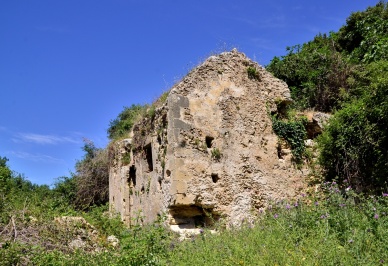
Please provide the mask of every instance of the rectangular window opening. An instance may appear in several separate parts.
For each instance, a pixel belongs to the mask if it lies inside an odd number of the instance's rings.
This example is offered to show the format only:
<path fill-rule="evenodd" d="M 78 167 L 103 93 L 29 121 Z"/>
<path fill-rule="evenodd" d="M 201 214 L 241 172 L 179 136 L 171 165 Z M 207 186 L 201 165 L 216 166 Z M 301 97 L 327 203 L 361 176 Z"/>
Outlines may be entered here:
<path fill-rule="evenodd" d="M 130 186 L 132 185 L 134 188 L 136 185 L 136 169 L 134 165 L 133 164 L 130 168 L 129 173 L 129 178 Z"/>
<path fill-rule="evenodd" d="M 148 166 L 148 171 L 151 172 L 153 171 L 153 163 L 152 152 L 152 148 L 151 144 L 147 144 L 149 145 L 145 146 L 144 150 L 145 150 L 146 159 Z"/>
<path fill-rule="evenodd" d="M 207 136 L 206 136 L 205 140 L 207 148 L 211 148 L 212 147 L 212 143 L 214 139 L 213 137 Z"/>

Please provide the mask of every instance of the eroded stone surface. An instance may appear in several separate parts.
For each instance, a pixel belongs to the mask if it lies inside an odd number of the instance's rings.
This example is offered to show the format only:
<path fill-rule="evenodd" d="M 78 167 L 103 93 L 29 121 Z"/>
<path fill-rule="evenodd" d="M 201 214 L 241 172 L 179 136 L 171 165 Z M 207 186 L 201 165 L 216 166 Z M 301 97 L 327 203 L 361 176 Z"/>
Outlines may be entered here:
<path fill-rule="evenodd" d="M 173 227 L 187 229 L 210 224 L 221 218 L 230 226 L 238 225 L 244 220 L 248 220 L 257 214 L 259 209 L 265 208 L 270 200 L 295 197 L 302 188 L 305 171 L 296 170 L 293 166 L 288 151 L 283 151 L 284 157 L 280 158 L 278 138 L 273 131 L 269 113 L 277 110 L 276 103 L 291 101 L 289 90 L 285 83 L 275 78 L 262 67 L 249 59 L 243 54 L 234 50 L 210 58 L 194 69 L 181 81 L 172 88 L 167 98 L 167 102 L 155 110 L 155 115 L 144 119 L 134 126 L 130 139 L 116 143 L 114 158 L 110 171 L 110 202 L 112 209 L 120 212 L 125 222 L 151 222 L 164 215 L 168 216 L 167 222 Z M 129 165 L 123 165 L 122 159 L 125 153 L 130 153 L 131 159 Z M 255 68 L 257 75 L 253 78 L 248 76 L 247 68 Z"/>
<path fill-rule="evenodd" d="M 307 113 L 307 126 L 306 124 L 307 135 L 309 139 L 313 139 L 315 138 L 323 132 L 324 127 L 328 122 L 330 118 L 330 114 L 319 112 L 314 112 L 312 111 Z"/>

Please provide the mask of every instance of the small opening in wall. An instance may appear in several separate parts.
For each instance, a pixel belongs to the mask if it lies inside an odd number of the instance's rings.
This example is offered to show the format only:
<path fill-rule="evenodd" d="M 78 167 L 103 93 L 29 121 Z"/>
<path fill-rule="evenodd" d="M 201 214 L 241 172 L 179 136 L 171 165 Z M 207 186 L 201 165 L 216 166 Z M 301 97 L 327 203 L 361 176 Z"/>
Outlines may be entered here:
<path fill-rule="evenodd" d="M 192 228 L 205 227 L 212 228 L 216 222 L 220 219 L 220 215 L 213 213 L 212 209 L 205 209 L 201 207 L 195 206 L 189 206 L 177 206 L 170 208 L 170 214 L 174 219 L 176 224 L 181 228 Z"/>
<path fill-rule="evenodd" d="M 171 174 L 171 171 L 170 170 L 166 170 L 166 174 L 168 178 Z"/>
<path fill-rule="evenodd" d="M 211 148 L 212 147 L 212 143 L 214 139 L 213 137 L 207 136 L 206 136 L 205 140 L 207 148 Z"/>
<path fill-rule="evenodd" d="M 281 151 L 282 148 L 280 143 L 278 143 L 277 150 L 277 154 L 279 159 L 283 159 L 283 157 Z"/>
<path fill-rule="evenodd" d="M 153 171 L 153 165 L 152 152 L 152 148 L 151 144 L 149 144 L 144 148 L 145 150 L 146 158 L 148 165 L 148 171 L 151 172 Z"/>
<path fill-rule="evenodd" d="M 183 149 L 186 145 L 186 140 L 181 140 L 180 145 Z"/>
<path fill-rule="evenodd" d="M 213 183 L 217 183 L 219 179 L 219 178 L 218 174 L 213 174 L 215 173 L 211 174 L 211 176 Z"/>
<path fill-rule="evenodd" d="M 133 164 L 130 168 L 129 173 L 129 178 L 130 186 L 132 185 L 134 188 L 136 185 L 136 169 L 134 165 Z"/>

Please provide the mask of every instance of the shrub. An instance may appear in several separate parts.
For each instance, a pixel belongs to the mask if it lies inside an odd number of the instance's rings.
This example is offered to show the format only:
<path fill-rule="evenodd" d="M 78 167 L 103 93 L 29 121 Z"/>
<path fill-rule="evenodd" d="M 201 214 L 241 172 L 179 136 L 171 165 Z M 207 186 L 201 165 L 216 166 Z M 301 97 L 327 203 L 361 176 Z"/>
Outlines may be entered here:
<path fill-rule="evenodd" d="M 375 6 L 367 8 L 365 11 L 352 13 L 346 20 L 346 25 L 341 28 L 338 33 L 338 44 L 349 54 L 351 59 L 356 62 L 361 62 L 368 63 L 380 60 L 388 60 L 388 56 L 387 52 L 388 48 L 388 4 L 383 1 L 379 1 Z"/>
<path fill-rule="evenodd" d="M 108 150 L 96 148 L 91 141 L 85 140 L 85 144 L 83 148 L 85 152 L 84 158 L 76 163 L 76 172 L 73 176 L 76 186 L 75 205 L 79 208 L 86 209 L 93 205 L 103 205 L 109 201 L 109 161 Z"/>
<path fill-rule="evenodd" d="M 260 80 L 260 78 L 261 78 L 259 73 L 255 67 L 253 67 L 249 66 L 247 69 L 247 73 L 249 78 L 252 79 Z"/>
<path fill-rule="evenodd" d="M 132 104 L 130 107 L 124 107 L 124 109 L 117 117 L 117 118 L 111 121 L 109 127 L 107 131 L 108 133 L 108 137 L 111 139 L 116 139 L 124 136 L 129 133 L 133 126 L 136 121 L 140 115 L 145 110 L 146 106 Z"/>
<path fill-rule="evenodd" d="M 8 159 L 5 157 L 0 157 L 0 220 L 1 218 L 1 214 L 2 214 L 5 207 L 5 203 L 7 199 L 7 197 L 10 192 L 10 183 L 12 176 L 12 172 L 6 163 L 7 163 Z"/>
<path fill-rule="evenodd" d="M 344 105 L 342 109 L 335 113 L 333 117 L 329 120 L 329 125 L 319 139 L 319 144 L 321 152 L 320 161 L 327 174 L 327 179 L 332 179 L 338 177 L 341 182 L 347 181 L 361 190 L 376 189 L 383 189 L 388 187 L 387 179 L 388 175 L 388 80 L 387 74 L 388 72 L 388 61 L 380 61 L 372 64 L 366 67 L 366 75 L 368 82 L 363 81 L 358 84 L 363 92 L 362 97 Z M 365 83 L 370 83 L 366 87 Z"/>
<path fill-rule="evenodd" d="M 344 100 L 343 95 L 353 94 L 348 81 L 356 67 L 361 64 L 379 61 L 388 59 L 388 20 L 388 4 L 381 0 L 376 6 L 370 7 L 364 11 L 352 13 L 348 18 L 345 25 L 337 32 L 332 32 L 328 35 L 324 34 L 317 35 L 313 40 L 302 45 L 297 45 L 287 48 L 288 53 L 284 56 L 274 58 L 266 68 L 277 77 L 285 81 L 290 88 L 292 97 L 295 101 L 295 106 L 301 109 L 308 108 L 313 108 L 320 111 L 328 112 L 334 109 L 339 108 Z"/>
<path fill-rule="evenodd" d="M 56 181 L 52 190 L 53 190 L 54 194 L 58 196 L 59 198 L 64 200 L 67 204 L 74 204 L 76 197 L 76 183 L 74 178 L 70 177 L 63 176 L 56 179 Z"/>
<path fill-rule="evenodd" d="M 290 89 L 291 95 L 295 102 L 295 106 L 300 109 L 311 108 L 322 111 L 329 111 L 338 106 L 340 98 L 340 88 L 348 91 L 348 86 L 346 81 L 350 74 L 352 67 L 341 54 L 338 45 L 335 41 L 335 33 L 328 35 L 320 34 L 315 37 L 314 40 L 302 45 L 296 45 L 292 47 L 287 47 L 288 54 L 280 58 L 276 57 L 271 61 L 267 68 L 274 76 L 285 81 Z"/>

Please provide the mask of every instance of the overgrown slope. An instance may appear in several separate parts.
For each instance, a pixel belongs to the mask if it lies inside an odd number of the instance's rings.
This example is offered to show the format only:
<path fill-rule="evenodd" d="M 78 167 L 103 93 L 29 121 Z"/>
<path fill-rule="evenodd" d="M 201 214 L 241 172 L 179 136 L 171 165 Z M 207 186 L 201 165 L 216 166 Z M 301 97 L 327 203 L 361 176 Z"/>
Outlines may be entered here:
<path fill-rule="evenodd" d="M 286 81 L 290 88 L 292 96 L 295 102 L 294 107 L 300 110 L 308 108 L 335 113 L 319 141 L 321 151 L 320 162 L 325 172 L 325 177 L 329 180 L 337 178 L 341 182 L 345 181 L 356 187 L 360 191 L 380 191 L 387 188 L 388 172 L 388 130 L 388 84 L 387 80 L 388 72 L 387 66 L 388 62 L 388 4 L 384 1 L 380 1 L 376 6 L 370 7 L 364 11 L 352 13 L 344 25 L 339 31 L 328 34 L 319 34 L 311 42 L 287 48 L 288 54 L 280 58 L 276 56 L 267 67 L 274 75 Z"/>

